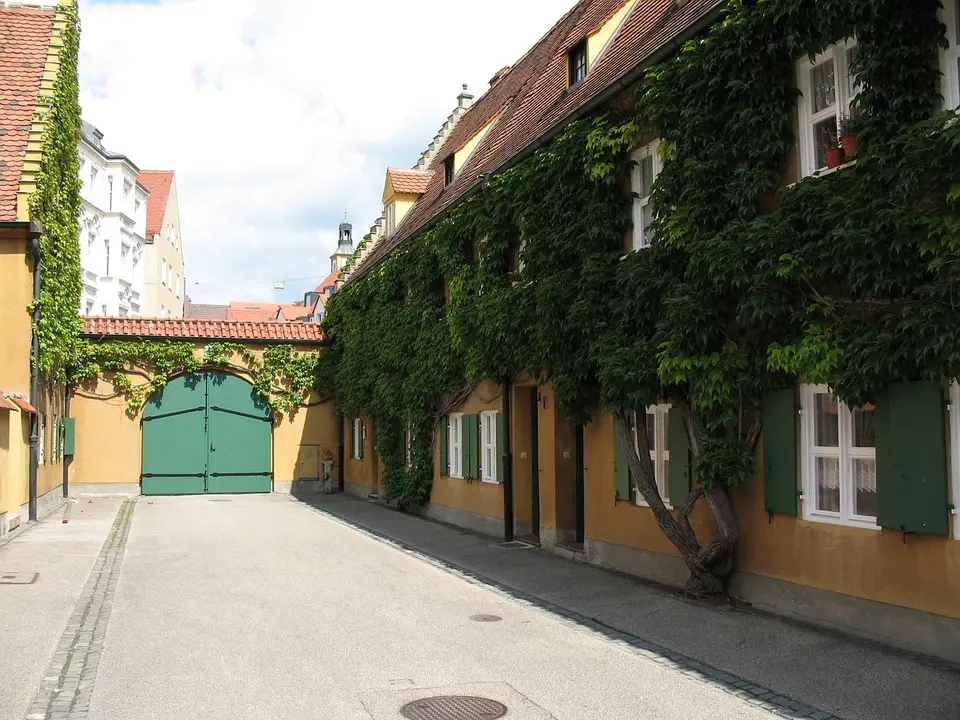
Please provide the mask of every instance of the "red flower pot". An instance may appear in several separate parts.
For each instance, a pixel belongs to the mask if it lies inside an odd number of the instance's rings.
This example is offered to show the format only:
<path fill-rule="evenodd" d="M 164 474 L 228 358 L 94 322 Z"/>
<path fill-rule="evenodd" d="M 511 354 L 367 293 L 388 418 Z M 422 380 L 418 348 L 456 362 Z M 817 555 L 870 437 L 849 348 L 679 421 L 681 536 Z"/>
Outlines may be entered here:
<path fill-rule="evenodd" d="M 858 151 L 858 136 L 855 132 L 841 137 L 841 142 L 846 158 L 851 158 L 855 157 Z"/>
<path fill-rule="evenodd" d="M 838 167 L 843 163 L 845 156 L 844 150 L 839 147 L 832 147 L 826 149 L 826 154 L 827 168 L 832 169 Z"/>

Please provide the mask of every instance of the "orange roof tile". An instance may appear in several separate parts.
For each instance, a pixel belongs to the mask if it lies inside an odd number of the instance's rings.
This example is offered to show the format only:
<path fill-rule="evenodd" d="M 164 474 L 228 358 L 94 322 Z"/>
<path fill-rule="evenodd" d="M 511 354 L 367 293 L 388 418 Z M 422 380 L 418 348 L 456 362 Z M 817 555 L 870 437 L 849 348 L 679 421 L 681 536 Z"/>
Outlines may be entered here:
<path fill-rule="evenodd" d="M 0 393 L 0 410 L 9 411 L 16 411 L 17 407 L 14 403 L 8 400 Z"/>
<path fill-rule="evenodd" d="M 392 168 L 388 168 L 388 174 L 395 193 L 402 193 L 423 194 L 426 190 L 430 181 L 434 174 L 433 171 L 407 170 Z"/>
<path fill-rule="evenodd" d="M 0 6 L 0 221 L 17 220 L 17 193 L 22 172 L 28 139 L 53 28 L 54 12 L 35 8 L 10 8 Z"/>
<path fill-rule="evenodd" d="M 279 304 L 275 318 L 279 321 L 279 313 L 283 312 L 284 320 L 287 322 L 301 320 L 312 317 L 314 306 L 307 307 L 300 303 L 292 304 Z"/>
<path fill-rule="evenodd" d="M 137 180 L 149 193 L 147 204 L 146 233 L 150 238 L 162 230 L 163 221 L 171 187 L 174 179 L 174 171 L 145 170 L 140 172 Z"/>
<path fill-rule="evenodd" d="M 401 243 L 416 234 L 478 186 L 482 174 L 499 172 L 514 164 L 544 138 L 550 136 L 590 103 L 617 91 L 620 81 L 636 81 L 646 64 L 657 60 L 657 52 L 671 41 L 693 32 L 700 23 L 710 20 L 711 13 L 723 5 L 725 0 L 687 0 L 683 5 L 673 0 L 637 0 L 618 32 L 582 82 L 572 88 L 568 87 L 567 50 L 600 28 L 627 0 L 581 0 L 532 48 L 464 114 L 429 167 L 435 171 L 419 201 L 409 211 L 395 233 L 377 245 L 347 279 L 347 284 L 355 281 Z M 498 119 L 448 188 L 444 186 L 443 164 L 453 148 L 462 147 L 494 118 Z"/>
<path fill-rule="evenodd" d="M 315 292 L 323 294 L 326 288 L 335 288 L 335 287 L 340 275 L 340 270 L 332 272 L 319 284 L 315 290 Z"/>
<path fill-rule="evenodd" d="M 275 341 L 318 343 L 324 339 L 322 327 L 316 323 L 286 322 L 239 322 L 197 319 L 88 317 L 84 319 L 83 335 L 89 337 L 159 337 L 183 339 L 240 340 L 255 342 L 277 342 Z"/>
<path fill-rule="evenodd" d="M 226 319 L 228 321 L 260 322 L 267 321 L 275 321 L 280 303 L 255 303 L 239 301 L 232 301 L 227 308 Z"/>

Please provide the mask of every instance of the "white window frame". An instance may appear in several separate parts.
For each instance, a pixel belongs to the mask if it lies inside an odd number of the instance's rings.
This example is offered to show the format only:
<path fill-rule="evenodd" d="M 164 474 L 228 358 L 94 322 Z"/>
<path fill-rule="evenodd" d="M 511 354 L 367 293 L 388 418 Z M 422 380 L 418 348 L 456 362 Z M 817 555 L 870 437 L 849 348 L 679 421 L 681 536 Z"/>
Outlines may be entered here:
<path fill-rule="evenodd" d="M 803 500 L 803 516 L 804 520 L 880 530 L 876 517 L 854 515 L 855 495 L 853 468 L 853 459 L 872 459 L 876 463 L 876 448 L 852 447 L 852 411 L 846 404 L 838 401 L 838 413 L 839 437 L 838 448 L 815 446 L 815 395 L 832 392 L 827 385 L 801 385 L 801 453 Z M 814 460 L 819 457 L 837 458 L 839 463 L 840 512 L 832 512 L 817 509 L 817 486 Z"/>
<path fill-rule="evenodd" d="M 449 466 L 449 477 L 459 479 L 463 479 L 463 445 L 462 422 L 463 414 L 457 413 L 449 416 L 448 430 L 449 436 L 448 442 Z"/>
<path fill-rule="evenodd" d="M 651 195 L 635 198 L 633 206 L 633 226 L 632 251 L 648 248 L 652 244 L 653 238 L 646 238 L 648 228 L 644 226 L 643 215 L 644 209 L 653 203 L 652 188 L 662 169 L 662 162 L 659 151 L 660 140 L 656 139 L 634 151 L 632 158 L 636 163 L 632 169 L 631 176 L 631 190 L 639 196 L 642 179 L 640 162 L 648 157 L 652 158 L 652 166 L 653 176 L 651 186 Z"/>
<path fill-rule="evenodd" d="M 944 6 L 941 10 L 941 19 L 947 28 L 946 37 L 949 43 L 949 48 L 941 50 L 941 70 L 943 74 L 941 91 L 944 109 L 953 109 L 960 106 L 960 0 L 943 0 Z"/>
<path fill-rule="evenodd" d="M 386 233 L 388 237 L 393 234 L 396 228 L 396 202 L 394 201 L 387 205 L 386 212 L 386 222 L 387 228 Z"/>
<path fill-rule="evenodd" d="M 667 507 L 672 509 L 669 500 L 669 488 L 667 464 L 670 458 L 669 448 L 667 442 L 668 414 L 672 407 L 670 403 L 662 403 L 657 405 L 649 406 L 646 410 L 647 422 L 653 422 L 655 440 L 654 447 L 650 449 L 650 458 L 654 465 L 656 481 L 660 495 Z M 638 425 L 635 418 L 632 429 L 635 450 L 639 455 Z M 640 492 L 639 487 L 635 486 L 635 504 L 648 507 L 648 504 Z"/>
<path fill-rule="evenodd" d="M 360 453 L 363 443 L 363 422 L 361 418 L 353 418 L 351 452 L 351 457 L 354 459 L 362 459 Z"/>
<path fill-rule="evenodd" d="M 950 501 L 954 505 L 953 517 L 954 535 L 955 539 L 960 540 L 960 516 L 957 509 L 960 505 L 960 384 L 955 379 L 950 385 L 950 412 L 949 417 L 950 423 L 951 457 L 952 497 Z"/>
<path fill-rule="evenodd" d="M 498 475 L 497 446 L 497 429 L 498 411 L 485 411 L 480 413 L 481 435 L 480 439 L 481 453 L 480 461 L 481 467 L 481 480 L 486 483 L 499 483 Z"/>
<path fill-rule="evenodd" d="M 826 168 L 826 161 L 815 158 L 815 141 L 813 129 L 815 125 L 833 116 L 837 118 L 838 124 L 841 114 L 849 114 L 850 103 L 859 93 L 859 89 L 855 88 L 851 91 L 848 59 L 850 51 L 858 46 L 855 38 L 846 38 L 829 47 L 814 58 L 804 57 L 797 61 L 797 71 L 798 87 L 801 93 L 798 106 L 799 114 L 799 137 L 801 177 L 806 177 Z M 836 91 L 836 101 L 832 107 L 816 113 L 813 112 L 811 74 L 813 69 L 829 60 L 833 60 Z"/>

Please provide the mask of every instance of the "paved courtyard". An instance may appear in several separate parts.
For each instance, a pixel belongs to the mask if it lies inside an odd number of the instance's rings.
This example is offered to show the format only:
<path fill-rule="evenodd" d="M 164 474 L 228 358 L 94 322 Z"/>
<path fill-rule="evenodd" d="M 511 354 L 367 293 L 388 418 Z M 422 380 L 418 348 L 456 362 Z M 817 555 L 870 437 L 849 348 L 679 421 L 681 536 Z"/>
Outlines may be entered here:
<path fill-rule="evenodd" d="M 0 548 L 0 571 L 24 582 L 0 585 L 0 676 L 14 682 L 0 684 L 0 719 L 80 718 L 93 720 L 311 718 L 382 720 L 400 718 L 403 704 L 436 695 L 477 696 L 505 704 L 508 719 L 757 719 L 773 717 L 770 706 L 787 716 L 825 718 L 832 714 L 812 707 L 774 705 L 768 690 L 670 653 L 647 649 L 483 583 L 284 496 L 87 499 L 73 506 L 69 523 L 63 524 L 59 513 Z M 529 551 L 498 551 L 508 567 L 516 553 Z M 457 720 L 468 715 L 422 715 Z"/>

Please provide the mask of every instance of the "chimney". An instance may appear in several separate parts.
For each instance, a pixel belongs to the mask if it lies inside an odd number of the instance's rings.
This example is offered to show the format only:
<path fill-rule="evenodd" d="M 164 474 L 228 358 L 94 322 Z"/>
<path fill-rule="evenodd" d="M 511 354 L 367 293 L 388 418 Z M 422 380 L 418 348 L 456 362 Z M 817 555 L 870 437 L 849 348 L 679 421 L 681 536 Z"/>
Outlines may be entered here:
<path fill-rule="evenodd" d="M 463 91 L 458 97 L 458 110 L 464 111 L 470 107 L 474 99 L 474 95 L 468 93 L 467 88 L 467 84 L 463 84 Z"/>
<path fill-rule="evenodd" d="M 505 66 L 497 72 L 489 82 L 491 88 L 495 85 L 511 70 L 511 66 Z"/>

